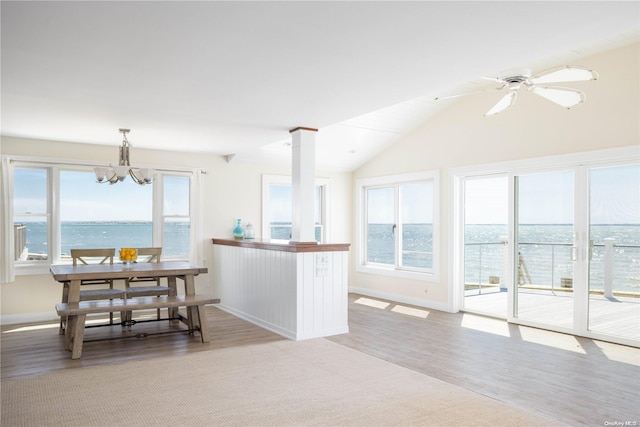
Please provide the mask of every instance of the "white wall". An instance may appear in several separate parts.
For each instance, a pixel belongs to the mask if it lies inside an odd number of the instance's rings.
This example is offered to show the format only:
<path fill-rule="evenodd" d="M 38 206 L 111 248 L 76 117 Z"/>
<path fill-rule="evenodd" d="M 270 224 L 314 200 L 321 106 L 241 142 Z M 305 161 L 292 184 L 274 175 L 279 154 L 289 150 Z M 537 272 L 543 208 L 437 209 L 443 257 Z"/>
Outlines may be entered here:
<path fill-rule="evenodd" d="M 440 308 L 448 306 L 449 266 L 451 261 L 448 257 L 450 246 L 447 238 L 451 225 L 449 169 L 458 167 L 636 145 L 640 144 L 640 45 L 635 44 L 611 52 L 586 58 L 574 64 L 594 68 L 601 77 L 596 81 L 557 84 L 580 89 L 586 93 L 586 102 L 570 110 L 566 110 L 538 96 L 521 90 L 516 104 L 497 116 L 482 117 L 504 93 L 489 92 L 446 101 L 451 103 L 449 107 L 397 143 L 353 173 L 354 188 L 356 179 L 428 170 L 441 170 L 440 280 L 437 284 L 355 272 L 355 249 L 351 251 L 350 288 L 363 290 L 372 295 L 384 296 L 429 307 Z M 352 240 L 356 246 L 355 233 Z"/>
<path fill-rule="evenodd" d="M 202 243 L 204 251 L 204 265 L 211 270 L 213 266 L 213 248 L 211 237 L 231 237 L 236 218 L 242 218 L 244 223 L 250 220 L 256 228 L 256 237 L 261 234 L 261 206 L 262 174 L 290 175 L 291 167 L 278 168 L 245 164 L 235 162 L 227 163 L 220 155 L 182 153 L 132 148 L 133 163 L 155 166 L 170 166 L 205 169 L 208 173 L 203 176 L 203 204 L 204 218 Z M 0 285 L 2 321 L 25 321 L 55 318 L 54 305 L 61 300 L 61 286 L 47 275 L 16 276 L 16 282 Z M 118 147 L 69 143 L 18 138 L 2 136 L 0 148 L 3 155 L 28 156 L 106 162 L 117 160 Z M 331 208 L 332 226 L 328 240 L 334 242 L 348 242 L 350 238 L 348 220 L 351 216 L 351 182 L 349 173 L 325 173 L 318 171 L 316 176 L 330 178 L 333 202 Z M 212 287 L 209 281 L 211 274 L 196 277 L 197 292 L 210 294 Z"/>

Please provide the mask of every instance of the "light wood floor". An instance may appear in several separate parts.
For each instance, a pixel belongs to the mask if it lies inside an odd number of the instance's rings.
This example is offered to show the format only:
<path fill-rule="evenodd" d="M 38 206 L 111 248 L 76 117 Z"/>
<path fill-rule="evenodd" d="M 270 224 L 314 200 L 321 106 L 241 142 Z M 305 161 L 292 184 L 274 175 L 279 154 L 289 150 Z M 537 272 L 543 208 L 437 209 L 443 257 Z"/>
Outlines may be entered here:
<path fill-rule="evenodd" d="M 422 309 L 350 294 L 349 315 L 350 333 L 328 338 L 333 341 L 399 365 L 508 403 L 540 413 L 571 425 L 603 426 L 607 422 L 640 422 L 640 349 L 508 324 L 500 320 L 462 313 L 452 314 Z M 198 338 L 182 334 L 91 342 L 85 343 L 81 360 L 71 360 L 69 353 L 65 351 L 55 323 L 3 326 L 1 337 L 1 376 L 2 380 L 91 365 L 114 363 L 202 351 L 214 351 L 219 348 L 276 341 L 284 338 L 234 317 L 214 307 L 208 307 L 211 343 L 202 344 Z M 90 329 L 85 338 L 121 337 L 120 327 Z M 166 324 L 151 323 L 134 325 L 135 333 L 166 330 Z"/>

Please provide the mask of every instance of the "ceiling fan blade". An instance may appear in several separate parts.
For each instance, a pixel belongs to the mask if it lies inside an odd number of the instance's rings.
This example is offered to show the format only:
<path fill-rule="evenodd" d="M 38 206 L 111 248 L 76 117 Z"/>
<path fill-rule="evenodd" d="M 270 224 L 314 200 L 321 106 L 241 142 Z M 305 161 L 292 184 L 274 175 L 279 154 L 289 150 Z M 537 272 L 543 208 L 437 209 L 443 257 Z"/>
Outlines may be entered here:
<path fill-rule="evenodd" d="M 480 90 L 469 92 L 454 95 L 444 96 L 434 98 L 434 100 L 438 101 L 439 100 L 451 99 L 475 94 L 482 93 L 489 91 L 495 90 L 499 90 L 503 89 L 506 85 L 503 85 L 499 87 Z"/>
<path fill-rule="evenodd" d="M 482 76 L 481 78 L 485 80 L 491 81 L 499 83 L 504 84 L 504 80 L 501 79 L 496 77 L 490 77 Z"/>
<path fill-rule="evenodd" d="M 481 91 L 476 91 L 463 93 L 457 94 L 456 95 L 442 96 L 434 98 L 435 101 L 441 100 L 452 99 L 469 95 L 485 92 L 487 90 L 479 90 Z"/>
<path fill-rule="evenodd" d="M 517 98 L 517 94 L 516 91 L 509 91 L 506 95 L 501 98 L 485 115 L 484 117 L 497 114 L 514 104 Z"/>
<path fill-rule="evenodd" d="M 597 72 L 587 68 L 576 66 L 565 66 L 544 71 L 530 79 L 533 84 L 550 83 L 595 80 L 599 77 Z"/>
<path fill-rule="evenodd" d="M 551 87 L 546 87 L 532 86 L 529 90 L 536 94 L 541 96 L 565 108 L 569 109 L 585 101 L 585 94 L 578 90 L 569 88 Z"/>

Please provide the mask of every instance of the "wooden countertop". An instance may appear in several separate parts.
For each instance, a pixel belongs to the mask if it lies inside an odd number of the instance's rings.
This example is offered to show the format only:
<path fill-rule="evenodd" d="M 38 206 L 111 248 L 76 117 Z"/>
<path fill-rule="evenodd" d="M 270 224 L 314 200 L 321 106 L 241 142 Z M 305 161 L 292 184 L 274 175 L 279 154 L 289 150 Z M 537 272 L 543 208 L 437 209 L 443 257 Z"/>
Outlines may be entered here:
<path fill-rule="evenodd" d="M 320 252 L 349 251 L 350 243 L 332 243 L 302 242 L 295 242 L 280 240 L 246 239 L 240 240 L 220 238 L 211 238 L 214 245 L 221 245 L 270 250 L 290 252 Z"/>

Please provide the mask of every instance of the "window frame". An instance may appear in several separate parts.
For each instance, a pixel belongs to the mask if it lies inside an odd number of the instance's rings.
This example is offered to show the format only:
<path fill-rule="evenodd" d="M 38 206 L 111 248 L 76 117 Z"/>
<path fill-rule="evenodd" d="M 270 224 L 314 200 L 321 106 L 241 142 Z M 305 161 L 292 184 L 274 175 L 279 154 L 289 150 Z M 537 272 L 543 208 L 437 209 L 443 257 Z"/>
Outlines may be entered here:
<path fill-rule="evenodd" d="M 292 186 L 292 177 L 287 175 L 268 175 L 264 174 L 262 178 L 262 238 L 266 240 L 271 240 L 270 213 L 270 186 L 274 184 L 279 185 L 287 185 Z M 315 178 L 315 187 L 321 187 L 320 202 L 321 203 L 320 212 L 321 243 L 325 243 L 330 235 L 330 185 L 330 178 Z"/>
<path fill-rule="evenodd" d="M 10 266 L 15 275 L 48 274 L 50 265 L 62 263 L 60 251 L 61 238 L 60 199 L 60 171 L 88 171 L 93 172 L 93 167 L 105 165 L 97 162 L 42 158 L 23 156 L 2 156 L 3 169 L 8 169 L 3 175 L 2 185 L 4 194 L 2 213 L 4 226 L 4 232 L 10 244 L 6 246 L 7 250 L 2 255 L 2 266 Z M 46 260 L 16 261 L 13 246 L 14 237 L 12 225 L 14 221 L 13 203 L 15 195 L 13 191 L 14 181 L 14 173 L 16 168 L 31 168 L 45 170 L 47 174 L 47 215 L 48 219 L 47 244 L 50 249 Z M 199 224 L 199 212 L 194 195 L 199 193 L 199 180 L 194 179 L 200 169 L 179 168 L 162 166 L 153 168 L 154 172 L 154 180 L 152 194 L 152 241 L 154 246 L 163 246 L 163 199 L 162 182 L 165 176 L 181 176 L 189 178 L 189 212 L 191 228 L 189 239 L 189 252 L 187 260 L 194 262 L 198 251 L 195 244 L 198 240 L 197 233 L 194 233 L 194 225 Z M 184 257 L 170 259 L 185 261 Z"/>
<path fill-rule="evenodd" d="M 356 272 L 365 273 L 432 282 L 438 282 L 440 277 L 440 170 L 433 170 L 404 174 L 358 179 L 355 187 L 357 213 L 356 218 Z M 432 201 L 432 269 L 423 269 L 412 267 L 401 267 L 399 260 L 400 255 L 398 251 L 402 246 L 397 237 L 394 242 L 394 265 L 367 262 L 367 241 L 367 197 L 366 193 L 368 189 L 392 187 L 396 188 L 406 184 L 416 183 L 417 182 L 431 182 L 433 186 Z M 394 214 L 398 222 L 398 216 L 401 210 L 398 192 L 394 190 L 396 194 L 394 198 Z"/>

